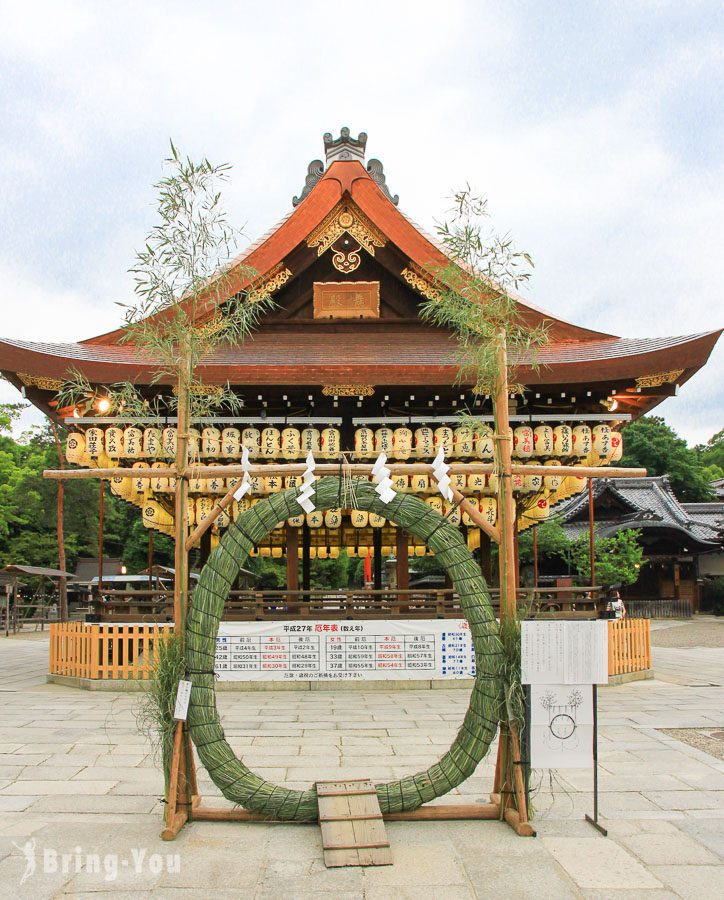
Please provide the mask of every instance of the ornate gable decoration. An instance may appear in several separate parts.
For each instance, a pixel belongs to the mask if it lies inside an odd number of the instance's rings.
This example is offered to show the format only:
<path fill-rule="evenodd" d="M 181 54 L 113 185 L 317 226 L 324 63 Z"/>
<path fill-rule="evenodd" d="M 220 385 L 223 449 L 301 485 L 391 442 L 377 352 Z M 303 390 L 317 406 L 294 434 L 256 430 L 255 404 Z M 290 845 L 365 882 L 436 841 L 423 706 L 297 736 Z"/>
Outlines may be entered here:
<path fill-rule="evenodd" d="M 384 247 L 387 239 L 360 210 L 348 203 L 342 202 L 333 209 L 309 236 L 307 246 L 311 248 L 317 247 L 318 255 L 322 255 L 334 245 L 346 233 L 359 244 L 358 250 L 362 248 L 374 257 L 376 247 Z M 347 273 L 357 268 L 360 261 L 355 248 L 336 248 L 333 263 L 338 270 Z"/>
<path fill-rule="evenodd" d="M 440 300 L 440 291 L 434 279 L 425 271 L 411 262 L 408 266 L 401 271 L 401 277 L 416 291 L 429 300 L 436 301 Z"/>

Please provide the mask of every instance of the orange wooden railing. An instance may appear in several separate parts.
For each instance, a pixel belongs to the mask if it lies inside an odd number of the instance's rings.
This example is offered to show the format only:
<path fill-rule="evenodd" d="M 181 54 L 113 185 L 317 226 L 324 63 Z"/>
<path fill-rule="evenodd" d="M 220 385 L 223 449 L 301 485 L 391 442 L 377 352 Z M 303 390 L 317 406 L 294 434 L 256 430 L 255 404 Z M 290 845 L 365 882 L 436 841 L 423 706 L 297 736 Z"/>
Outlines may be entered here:
<path fill-rule="evenodd" d="M 169 627 L 149 624 L 134 625 L 88 624 L 78 622 L 50 623 L 50 674 L 92 679 L 144 680 L 149 678 L 153 663 L 153 646 L 169 632 Z M 609 638 L 609 675 L 618 675 L 651 669 L 650 622 L 646 619 L 626 619 L 608 622 Z"/>
<path fill-rule="evenodd" d="M 651 669 L 650 620 L 627 618 L 608 622 L 609 637 L 608 641 L 609 675 L 618 675 Z"/>
<path fill-rule="evenodd" d="M 50 674 L 93 679 L 147 680 L 153 667 L 153 647 L 169 632 L 167 627 L 155 625 L 110 625 L 69 622 L 65 623 L 50 623 Z"/>

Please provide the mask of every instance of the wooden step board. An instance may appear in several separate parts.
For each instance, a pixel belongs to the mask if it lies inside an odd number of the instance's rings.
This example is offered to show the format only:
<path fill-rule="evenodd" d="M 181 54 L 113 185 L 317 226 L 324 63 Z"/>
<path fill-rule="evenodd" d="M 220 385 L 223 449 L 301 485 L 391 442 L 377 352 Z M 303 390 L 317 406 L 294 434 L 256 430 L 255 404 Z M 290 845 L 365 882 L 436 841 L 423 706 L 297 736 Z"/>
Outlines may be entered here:
<path fill-rule="evenodd" d="M 324 853 L 324 862 L 327 867 L 392 865 L 392 856 L 374 784 L 368 779 L 357 780 L 321 781 L 316 783 L 318 799 L 319 817 Z"/>

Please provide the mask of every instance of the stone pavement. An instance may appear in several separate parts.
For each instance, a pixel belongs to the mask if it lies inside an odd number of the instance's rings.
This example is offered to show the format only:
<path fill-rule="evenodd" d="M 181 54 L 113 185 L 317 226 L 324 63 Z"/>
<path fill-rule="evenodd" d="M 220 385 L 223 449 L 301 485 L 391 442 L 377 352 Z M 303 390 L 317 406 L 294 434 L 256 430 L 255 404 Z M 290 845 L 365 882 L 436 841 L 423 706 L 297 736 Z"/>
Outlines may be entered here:
<path fill-rule="evenodd" d="M 600 809 L 610 836 L 604 839 L 581 818 L 592 806 L 591 773 L 571 770 L 536 775 L 536 839 L 517 838 L 506 825 L 495 822 L 387 823 L 395 864 L 384 868 L 324 869 L 318 826 L 199 823 L 187 827 L 175 843 L 160 842 L 162 780 L 146 740 L 137 731 L 134 717 L 137 695 L 81 691 L 45 683 L 46 639 L 0 639 L 0 897 L 110 896 L 286 898 L 325 895 L 344 898 L 406 898 L 531 897 L 646 898 L 724 896 L 724 763 L 660 731 L 665 728 L 723 728 L 724 716 L 724 649 L 656 648 L 657 679 L 600 689 Z M 389 779 L 429 765 L 449 744 L 468 704 L 465 690 L 219 694 L 219 704 L 231 744 L 259 774 L 291 786 L 305 786 L 315 778 L 344 776 Z M 459 791 L 468 802 L 485 798 L 491 786 L 492 763 L 486 760 Z M 205 773 L 200 773 L 204 795 L 222 803 Z"/>

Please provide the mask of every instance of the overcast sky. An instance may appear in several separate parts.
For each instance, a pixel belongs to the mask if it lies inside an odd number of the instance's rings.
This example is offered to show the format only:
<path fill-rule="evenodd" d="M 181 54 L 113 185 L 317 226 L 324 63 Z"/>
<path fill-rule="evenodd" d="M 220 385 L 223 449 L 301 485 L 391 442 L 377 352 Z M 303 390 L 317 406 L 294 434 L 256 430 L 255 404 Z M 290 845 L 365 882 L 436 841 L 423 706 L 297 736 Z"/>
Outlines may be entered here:
<path fill-rule="evenodd" d="M 44 2 L 0 0 L 0 335 L 46 341 L 77 340 L 108 330 L 120 322 L 115 302 L 132 296 L 128 266 L 153 221 L 153 183 L 159 176 L 170 138 L 189 155 L 234 164 L 226 207 L 251 240 L 284 215 L 303 185 L 307 163 L 323 155 L 321 134 L 344 126 L 369 132 L 368 157 L 379 157 L 403 211 L 430 230 L 447 207 L 447 196 L 467 181 L 488 197 L 495 225 L 533 255 L 537 270 L 526 293 L 531 301 L 579 324 L 628 336 L 687 334 L 724 326 L 724 154 L 724 18 L 719 1 L 625 0 L 621 2 L 484 2 L 480 0 L 342 3 L 294 2 Z M 657 410 L 691 443 L 704 441 L 724 425 L 724 340 L 707 367 Z M 13 388 L 0 384 L 0 401 L 19 398 Z"/>

